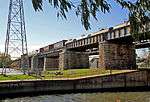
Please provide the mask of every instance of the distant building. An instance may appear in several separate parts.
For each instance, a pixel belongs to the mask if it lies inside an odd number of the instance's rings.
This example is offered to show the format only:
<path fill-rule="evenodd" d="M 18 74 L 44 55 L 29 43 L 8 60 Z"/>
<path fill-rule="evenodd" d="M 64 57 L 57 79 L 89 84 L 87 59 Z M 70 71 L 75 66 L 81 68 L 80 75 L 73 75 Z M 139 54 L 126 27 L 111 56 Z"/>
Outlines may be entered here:
<path fill-rule="evenodd" d="M 90 56 L 89 59 L 89 64 L 90 68 L 98 68 L 99 66 L 99 55 L 92 55 L 94 56 Z"/>

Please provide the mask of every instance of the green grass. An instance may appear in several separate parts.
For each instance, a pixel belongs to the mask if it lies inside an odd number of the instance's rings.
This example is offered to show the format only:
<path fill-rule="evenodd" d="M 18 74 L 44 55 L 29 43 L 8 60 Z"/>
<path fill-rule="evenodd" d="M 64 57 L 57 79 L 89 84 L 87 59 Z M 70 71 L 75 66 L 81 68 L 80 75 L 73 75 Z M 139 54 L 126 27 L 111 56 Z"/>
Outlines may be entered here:
<path fill-rule="evenodd" d="M 54 73 L 59 72 L 59 71 L 48 71 L 44 73 L 46 74 L 43 74 L 44 78 L 45 79 L 60 78 L 78 78 L 90 76 L 97 75 L 110 75 L 110 70 L 95 69 L 73 69 L 69 70 L 60 71 L 62 74 L 63 75 L 57 75 Z M 112 69 L 111 74 L 122 73 L 129 71 L 130 70 L 113 70 Z"/>
<path fill-rule="evenodd" d="M 4 80 L 23 80 L 36 79 L 35 77 L 26 75 L 11 75 L 3 76 L 5 75 L 0 75 L 0 79 L 1 81 Z"/>
<path fill-rule="evenodd" d="M 110 75 L 110 70 L 94 69 L 69 69 L 71 70 L 55 71 L 47 71 L 41 75 L 44 77 L 40 77 L 39 75 L 37 76 L 33 74 L 32 76 L 26 75 L 11 75 L 3 76 L 5 75 L 0 75 L 0 81 L 9 80 L 24 80 L 39 79 L 50 79 L 48 80 L 55 79 L 60 79 L 61 77 L 61 79 L 65 78 L 63 79 L 68 78 L 77 78 L 90 77 L 94 75 L 99 75 L 101 76 L 106 75 Z M 112 74 L 122 73 L 129 72 L 129 70 L 112 70 L 111 73 Z M 63 74 L 60 74 L 56 75 L 56 72 L 60 72 Z"/>

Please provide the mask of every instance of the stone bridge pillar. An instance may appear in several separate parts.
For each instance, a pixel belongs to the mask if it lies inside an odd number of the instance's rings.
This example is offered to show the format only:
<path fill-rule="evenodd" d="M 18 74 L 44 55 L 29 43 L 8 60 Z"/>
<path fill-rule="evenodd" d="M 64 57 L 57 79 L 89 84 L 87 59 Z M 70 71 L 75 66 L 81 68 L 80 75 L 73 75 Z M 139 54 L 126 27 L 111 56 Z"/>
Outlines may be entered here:
<path fill-rule="evenodd" d="M 31 59 L 31 71 L 43 71 L 44 65 L 44 57 L 39 57 L 38 55 L 34 55 Z"/>
<path fill-rule="evenodd" d="M 34 55 L 33 57 L 32 55 L 31 62 L 31 71 L 36 71 L 38 67 L 38 55 Z"/>
<path fill-rule="evenodd" d="M 38 55 L 34 55 L 31 59 L 31 70 L 34 71 L 38 71 L 42 72 L 40 71 L 53 70 L 58 70 L 59 68 L 59 57 L 46 57 L 48 56 L 39 57 Z"/>
<path fill-rule="evenodd" d="M 43 71 L 50 70 L 58 70 L 59 68 L 59 56 L 58 58 L 56 57 L 44 57 L 44 67 Z"/>
<path fill-rule="evenodd" d="M 71 69 L 84 68 L 88 68 L 89 66 L 89 57 L 88 53 L 84 52 L 80 52 L 68 51 L 64 50 L 64 51 L 60 53 L 59 60 L 59 68 L 63 70 L 64 69 Z"/>
<path fill-rule="evenodd" d="M 44 67 L 44 57 L 40 57 L 39 59 L 38 57 L 38 67 L 39 71 L 43 71 Z"/>
<path fill-rule="evenodd" d="M 111 69 L 135 69 L 136 67 L 136 57 L 134 45 L 131 43 L 127 44 L 107 42 L 103 42 L 105 43 L 100 43 L 99 46 L 99 66 L 100 68 Z"/>
<path fill-rule="evenodd" d="M 25 55 L 21 55 L 21 64 L 20 62 L 21 66 L 20 64 L 21 69 L 25 71 L 26 70 L 30 70 L 29 63 L 29 58 L 27 54 L 23 54 Z"/>

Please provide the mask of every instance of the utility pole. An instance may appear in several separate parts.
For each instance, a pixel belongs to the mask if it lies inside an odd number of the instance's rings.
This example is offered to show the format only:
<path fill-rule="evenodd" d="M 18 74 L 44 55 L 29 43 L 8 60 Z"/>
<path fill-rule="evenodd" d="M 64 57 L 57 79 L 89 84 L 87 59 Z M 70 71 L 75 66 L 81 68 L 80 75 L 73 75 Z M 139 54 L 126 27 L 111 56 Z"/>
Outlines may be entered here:
<path fill-rule="evenodd" d="M 7 57 L 9 55 L 11 56 L 11 60 L 12 59 L 20 58 L 22 56 L 20 55 L 25 56 L 24 55 L 28 56 L 27 42 L 26 35 L 25 23 L 24 14 L 23 4 L 23 0 L 10 0 L 9 9 L 8 19 L 7 28 L 6 36 L 5 47 L 5 57 Z M 26 68 L 29 68 L 28 59 L 28 57 L 23 57 L 23 60 L 24 59 L 26 58 L 27 61 L 26 64 L 23 64 L 22 69 L 23 71 L 26 65 Z M 2 74 L 5 73 L 6 75 L 7 59 L 7 58 L 5 58 L 3 72 L 2 70 Z"/>

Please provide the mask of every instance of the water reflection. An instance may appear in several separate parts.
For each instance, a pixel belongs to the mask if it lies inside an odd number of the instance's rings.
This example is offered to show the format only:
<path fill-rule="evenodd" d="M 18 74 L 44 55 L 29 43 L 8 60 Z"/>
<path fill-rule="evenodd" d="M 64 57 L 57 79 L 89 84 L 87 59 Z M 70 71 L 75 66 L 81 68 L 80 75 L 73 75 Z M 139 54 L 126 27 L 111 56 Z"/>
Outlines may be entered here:
<path fill-rule="evenodd" d="M 120 92 L 116 93 L 87 93 L 73 94 L 57 95 L 46 95 L 31 97 L 26 97 L 10 99 L 1 100 L 1 102 L 150 102 L 150 92 Z"/>

